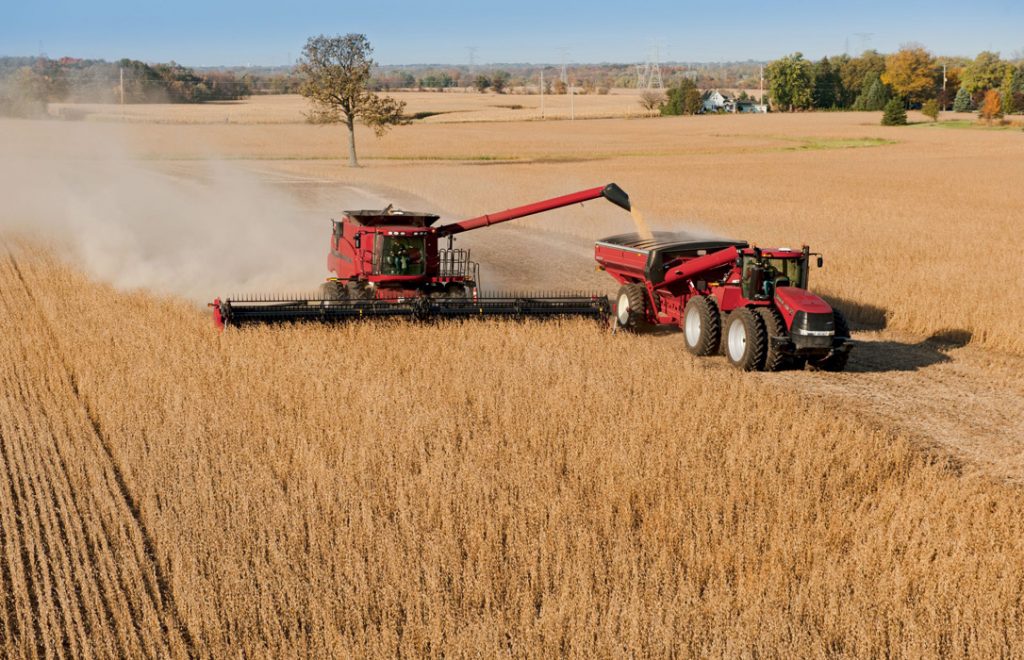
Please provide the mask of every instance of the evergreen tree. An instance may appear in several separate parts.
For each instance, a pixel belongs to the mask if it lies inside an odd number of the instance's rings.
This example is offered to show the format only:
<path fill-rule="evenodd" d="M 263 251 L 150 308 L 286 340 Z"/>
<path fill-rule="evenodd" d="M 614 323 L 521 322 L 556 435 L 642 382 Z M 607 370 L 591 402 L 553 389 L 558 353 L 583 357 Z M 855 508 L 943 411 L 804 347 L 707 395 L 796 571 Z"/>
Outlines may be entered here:
<path fill-rule="evenodd" d="M 886 126 L 907 125 L 907 116 L 903 101 L 898 98 L 893 98 L 885 105 L 883 118 L 881 124 Z"/>
<path fill-rule="evenodd" d="M 827 56 L 814 65 L 814 86 L 812 94 L 814 107 L 826 109 L 836 107 L 841 102 L 841 82 L 838 70 L 832 66 Z"/>
<path fill-rule="evenodd" d="M 973 103 L 971 95 L 964 86 L 961 86 L 956 95 L 953 106 L 953 112 L 970 112 L 973 108 Z"/>
<path fill-rule="evenodd" d="M 881 81 L 879 76 L 875 76 L 872 80 L 866 81 L 864 88 L 861 94 L 854 103 L 853 109 L 861 111 L 875 111 L 882 110 L 886 105 L 890 98 L 888 87 Z"/>
<path fill-rule="evenodd" d="M 1021 109 L 1016 107 L 1015 94 L 1015 74 L 1017 70 L 1011 66 L 1007 66 L 1005 72 L 1001 87 L 1002 98 L 1001 103 L 1003 114 L 1008 115 L 1013 114 Z"/>

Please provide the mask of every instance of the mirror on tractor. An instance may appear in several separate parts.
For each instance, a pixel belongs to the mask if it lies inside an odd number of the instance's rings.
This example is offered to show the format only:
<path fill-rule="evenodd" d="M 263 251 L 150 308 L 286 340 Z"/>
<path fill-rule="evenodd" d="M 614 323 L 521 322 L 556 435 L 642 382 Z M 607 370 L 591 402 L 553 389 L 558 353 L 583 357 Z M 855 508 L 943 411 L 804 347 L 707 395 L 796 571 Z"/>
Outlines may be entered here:
<path fill-rule="evenodd" d="M 822 269 L 823 265 L 823 258 L 820 254 L 817 258 L 817 267 Z"/>

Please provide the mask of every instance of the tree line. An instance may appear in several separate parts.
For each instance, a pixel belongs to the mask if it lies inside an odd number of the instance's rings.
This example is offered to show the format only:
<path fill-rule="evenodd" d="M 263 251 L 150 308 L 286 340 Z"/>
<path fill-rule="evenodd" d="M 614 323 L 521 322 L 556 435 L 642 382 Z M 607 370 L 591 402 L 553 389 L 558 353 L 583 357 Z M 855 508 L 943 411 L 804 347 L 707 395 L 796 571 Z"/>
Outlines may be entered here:
<path fill-rule="evenodd" d="M 128 59 L 112 62 L 71 58 L 51 59 L 43 57 L 33 58 L 8 58 L 0 58 L 0 114 L 25 116 L 44 113 L 47 102 L 115 103 L 122 101 L 127 104 L 148 103 L 192 103 L 242 99 L 252 94 L 253 79 L 245 75 L 239 77 L 228 71 L 197 72 L 174 62 L 154 64 Z"/>
<path fill-rule="evenodd" d="M 1024 112 L 1024 61 L 1004 61 L 997 52 L 983 51 L 973 59 L 934 56 L 920 45 L 908 45 L 887 56 L 870 49 L 858 57 L 842 55 L 810 62 L 799 51 L 771 62 L 766 66 L 769 100 L 774 111 L 795 111 L 819 109 L 882 110 L 891 100 L 897 100 L 906 108 L 923 108 L 932 100 L 939 109 L 966 112 L 978 110 L 1007 114 Z"/>

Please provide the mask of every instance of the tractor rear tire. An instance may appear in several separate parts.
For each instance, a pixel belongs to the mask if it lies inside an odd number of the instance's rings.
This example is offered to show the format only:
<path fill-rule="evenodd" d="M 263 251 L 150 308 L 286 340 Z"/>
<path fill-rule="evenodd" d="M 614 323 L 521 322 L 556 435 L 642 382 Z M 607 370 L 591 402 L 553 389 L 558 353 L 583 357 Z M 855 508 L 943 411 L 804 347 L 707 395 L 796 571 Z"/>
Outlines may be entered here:
<path fill-rule="evenodd" d="M 715 354 L 719 349 L 721 338 L 721 316 L 714 298 L 710 296 L 694 296 L 687 303 L 684 309 L 682 328 L 685 342 L 688 351 L 697 356 L 706 356 Z"/>
<path fill-rule="evenodd" d="M 845 370 L 849 359 L 849 355 L 848 351 L 844 351 L 833 353 L 824 359 L 816 361 L 808 361 L 813 369 L 828 372 L 841 372 Z M 851 335 L 850 329 L 847 321 L 842 313 L 839 309 L 833 308 L 834 320 L 834 327 L 835 337 L 850 339 Z"/>
<path fill-rule="evenodd" d="M 321 300 L 330 301 L 335 301 L 347 299 L 347 292 L 344 286 L 336 280 L 330 280 L 321 284 L 318 289 L 318 295 Z"/>
<path fill-rule="evenodd" d="M 763 322 L 766 330 L 767 342 L 765 356 L 764 370 L 770 372 L 778 371 L 786 367 L 789 362 L 786 355 L 780 351 L 773 343 L 771 338 L 783 336 L 788 334 L 784 321 L 780 313 L 773 307 L 758 307 L 757 311 Z"/>
<path fill-rule="evenodd" d="M 646 311 L 647 305 L 645 286 L 638 284 L 627 284 L 620 287 L 617 298 L 615 321 L 618 327 L 628 331 L 635 332 L 649 329 L 650 325 L 647 319 Z"/>
<path fill-rule="evenodd" d="M 765 327 L 760 315 L 750 308 L 743 307 L 735 310 L 729 315 L 725 328 L 725 335 L 726 357 L 732 365 L 744 371 L 754 371 L 764 368 L 767 339 Z"/>

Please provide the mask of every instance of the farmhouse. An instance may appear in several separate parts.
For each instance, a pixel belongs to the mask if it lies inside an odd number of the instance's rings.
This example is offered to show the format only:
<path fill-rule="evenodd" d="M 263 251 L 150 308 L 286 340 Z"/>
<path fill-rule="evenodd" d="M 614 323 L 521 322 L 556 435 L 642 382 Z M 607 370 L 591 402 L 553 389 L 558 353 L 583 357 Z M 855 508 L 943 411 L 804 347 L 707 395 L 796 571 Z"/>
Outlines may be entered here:
<path fill-rule="evenodd" d="M 734 112 L 734 100 L 717 90 L 707 90 L 702 95 L 702 112 L 706 113 L 717 112 Z"/>

